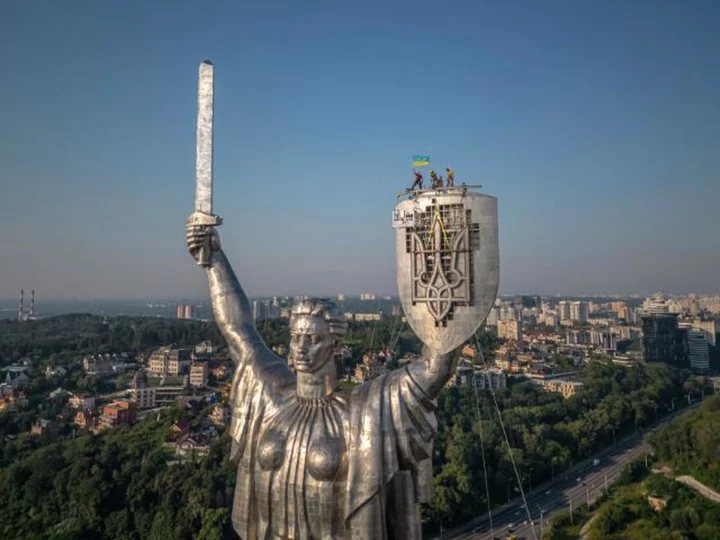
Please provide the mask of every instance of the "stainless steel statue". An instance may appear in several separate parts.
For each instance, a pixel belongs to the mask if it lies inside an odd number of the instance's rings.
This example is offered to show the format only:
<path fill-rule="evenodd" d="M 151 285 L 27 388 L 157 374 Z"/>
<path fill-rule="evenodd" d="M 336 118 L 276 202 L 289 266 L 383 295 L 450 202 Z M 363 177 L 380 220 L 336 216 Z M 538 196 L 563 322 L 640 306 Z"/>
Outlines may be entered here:
<path fill-rule="evenodd" d="M 471 336 L 485 318 L 497 291 L 497 223 L 494 199 L 484 196 L 429 192 L 400 203 L 396 211 L 415 218 L 415 226 L 398 226 L 398 278 L 405 312 L 426 345 L 422 359 L 350 390 L 339 390 L 333 349 L 348 327 L 342 313 L 327 299 L 304 300 L 293 307 L 291 321 L 290 366 L 265 345 L 255 326 L 249 302 L 223 250 L 216 230 L 208 224 L 219 220 L 201 209 L 211 207 L 211 178 L 199 171 L 197 195 L 201 198 L 187 224 L 188 247 L 195 260 L 206 268 L 215 318 L 237 365 L 232 388 L 232 457 L 238 461 L 238 471 L 232 514 L 233 526 L 243 540 L 290 539 L 421 539 L 418 504 L 429 499 L 433 439 L 436 430 L 435 399 L 455 370 L 453 350 Z M 452 208 L 449 215 L 443 205 L 446 199 Z"/>

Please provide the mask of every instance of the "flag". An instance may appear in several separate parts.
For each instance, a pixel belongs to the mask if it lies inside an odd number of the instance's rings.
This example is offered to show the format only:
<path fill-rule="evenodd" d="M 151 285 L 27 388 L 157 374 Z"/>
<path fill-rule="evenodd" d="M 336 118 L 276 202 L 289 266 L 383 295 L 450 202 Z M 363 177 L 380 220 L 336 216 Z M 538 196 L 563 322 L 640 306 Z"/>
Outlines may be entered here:
<path fill-rule="evenodd" d="M 426 166 L 430 164 L 430 156 L 417 155 L 413 155 L 413 166 L 418 167 L 422 167 Z"/>

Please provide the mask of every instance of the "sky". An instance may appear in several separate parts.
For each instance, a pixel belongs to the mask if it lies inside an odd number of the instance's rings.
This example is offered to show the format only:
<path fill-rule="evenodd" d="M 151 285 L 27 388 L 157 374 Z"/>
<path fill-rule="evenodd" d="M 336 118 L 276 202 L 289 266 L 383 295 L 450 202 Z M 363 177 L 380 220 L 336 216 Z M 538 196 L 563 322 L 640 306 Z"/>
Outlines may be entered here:
<path fill-rule="evenodd" d="M 720 3 L 716 1 L 515 1 L 382 2 L 306 1 L 185 2 L 181 1 L 67 2 L 5 0 L 0 9 L 0 298 L 15 298 L 20 288 L 35 289 L 40 299 L 207 296 L 207 280 L 185 251 L 184 222 L 193 206 L 198 63 L 208 57 L 215 63 L 215 212 L 225 219 L 220 231 L 224 248 L 248 295 L 397 293 L 393 233 L 390 220 L 396 192 L 411 184 L 411 155 L 430 154 L 434 168 L 454 167 L 457 182 L 478 183 L 499 200 L 500 290 L 507 293 L 576 294 L 720 291 Z"/>

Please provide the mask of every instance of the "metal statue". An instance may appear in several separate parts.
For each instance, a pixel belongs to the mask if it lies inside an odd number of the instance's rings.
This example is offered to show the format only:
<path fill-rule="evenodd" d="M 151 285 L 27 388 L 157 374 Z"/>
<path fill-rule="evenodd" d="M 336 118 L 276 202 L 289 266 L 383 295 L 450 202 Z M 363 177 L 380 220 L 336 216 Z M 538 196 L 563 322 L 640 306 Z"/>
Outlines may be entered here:
<path fill-rule="evenodd" d="M 233 527 L 243 540 L 287 539 L 410 540 L 422 538 L 418 504 L 430 500 L 433 440 L 436 430 L 435 399 L 455 370 L 455 348 L 472 335 L 487 315 L 497 289 L 496 215 L 482 216 L 483 211 L 492 213 L 491 206 L 468 207 L 464 228 L 455 220 L 456 205 L 452 220 L 442 208 L 438 219 L 425 216 L 439 205 L 426 203 L 423 191 L 416 202 L 402 201 L 397 208 L 415 214 L 419 228 L 416 234 L 412 219 L 403 220 L 397 228 L 399 238 L 410 234 L 407 252 L 398 249 L 398 266 L 402 300 L 410 323 L 426 343 L 422 359 L 351 389 L 339 389 L 333 350 L 349 324 L 333 303 L 323 298 L 300 301 L 291 311 L 289 363 L 267 348 L 256 328 L 250 304 L 220 244 L 218 233 L 208 222 L 219 219 L 197 207 L 187 222 L 188 249 L 196 262 L 206 268 L 214 316 L 237 366 L 232 385 L 231 457 L 239 464 L 232 513 Z M 197 194 L 205 203 L 212 198 L 211 176 L 199 174 Z M 427 196 L 439 201 L 446 196 L 429 192 Z M 485 256 L 494 260 L 489 266 L 483 263 Z"/>

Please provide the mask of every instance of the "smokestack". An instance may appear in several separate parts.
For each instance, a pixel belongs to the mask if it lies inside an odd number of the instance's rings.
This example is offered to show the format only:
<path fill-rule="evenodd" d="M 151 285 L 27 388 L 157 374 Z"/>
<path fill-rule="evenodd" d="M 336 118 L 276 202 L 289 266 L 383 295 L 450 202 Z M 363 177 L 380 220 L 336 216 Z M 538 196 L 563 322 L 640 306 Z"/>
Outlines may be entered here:
<path fill-rule="evenodd" d="M 31 291 L 31 298 L 30 313 L 30 317 L 34 317 L 35 315 L 35 293 L 34 289 L 32 290 Z"/>
<path fill-rule="evenodd" d="M 21 294 L 19 306 L 18 316 L 18 320 L 22 321 L 23 317 L 24 299 L 24 289 L 21 289 Z"/>

